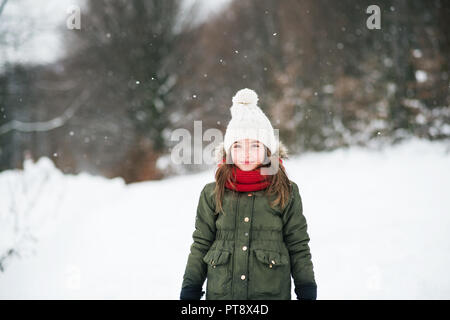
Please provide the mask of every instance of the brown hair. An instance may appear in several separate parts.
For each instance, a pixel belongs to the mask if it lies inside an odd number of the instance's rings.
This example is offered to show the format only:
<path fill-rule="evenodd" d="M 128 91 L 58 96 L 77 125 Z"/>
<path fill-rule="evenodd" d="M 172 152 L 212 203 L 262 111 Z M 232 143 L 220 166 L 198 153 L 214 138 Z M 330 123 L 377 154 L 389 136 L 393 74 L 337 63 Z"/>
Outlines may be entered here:
<path fill-rule="evenodd" d="M 269 204 L 273 208 L 279 204 L 283 210 L 288 201 L 291 190 L 291 185 L 285 169 L 282 163 L 279 163 L 279 168 L 276 174 L 272 175 L 267 175 L 266 179 L 270 182 L 269 186 L 265 189 L 265 196 L 276 195 L 276 199 Z M 215 193 L 216 211 L 217 214 L 221 212 L 225 214 L 223 211 L 222 203 L 224 195 L 226 181 L 230 181 L 232 185 L 236 182 L 231 172 L 235 165 L 232 161 L 227 161 L 220 164 L 216 171 L 215 176 L 216 183 L 214 193 Z M 265 158 L 262 164 L 253 170 L 255 170 L 261 167 L 270 167 L 274 161 L 279 161 L 277 156 L 272 157 L 269 149 L 265 146 Z M 226 154 L 222 160 L 226 161 Z"/>

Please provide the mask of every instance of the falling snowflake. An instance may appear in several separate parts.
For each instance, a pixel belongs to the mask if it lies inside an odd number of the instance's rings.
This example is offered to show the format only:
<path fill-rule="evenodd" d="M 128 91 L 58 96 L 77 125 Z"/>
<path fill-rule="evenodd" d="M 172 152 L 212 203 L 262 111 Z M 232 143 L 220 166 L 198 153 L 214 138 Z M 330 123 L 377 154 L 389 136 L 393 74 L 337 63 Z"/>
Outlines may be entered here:
<path fill-rule="evenodd" d="M 412 52 L 413 56 L 416 58 L 421 58 L 422 56 L 422 51 L 418 49 L 414 49 Z"/>
<path fill-rule="evenodd" d="M 421 70 L 417 70 L 415 73 L 416 80 L 420 83 L 422 83 L 426 81 L 427 81 L 427 73 L 425 71 Z"/>

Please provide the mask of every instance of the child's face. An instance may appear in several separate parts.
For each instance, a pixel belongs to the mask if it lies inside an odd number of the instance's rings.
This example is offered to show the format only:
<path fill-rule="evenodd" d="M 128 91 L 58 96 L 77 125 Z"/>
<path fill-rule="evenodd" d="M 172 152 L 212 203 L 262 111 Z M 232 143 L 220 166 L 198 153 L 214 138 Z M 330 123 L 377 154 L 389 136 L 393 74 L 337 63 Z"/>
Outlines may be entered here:
<path fill-rule="evenodd" d="M 265 155 L 265 149 L 264 144 L 256 140 L 248 139 L 243 139 L 236 142 L 232 144 L 231 149 L 231 154 L 233 163 L 240 169 L 245 171 L 249 171 L 254 169 L 263 162 Z"/>

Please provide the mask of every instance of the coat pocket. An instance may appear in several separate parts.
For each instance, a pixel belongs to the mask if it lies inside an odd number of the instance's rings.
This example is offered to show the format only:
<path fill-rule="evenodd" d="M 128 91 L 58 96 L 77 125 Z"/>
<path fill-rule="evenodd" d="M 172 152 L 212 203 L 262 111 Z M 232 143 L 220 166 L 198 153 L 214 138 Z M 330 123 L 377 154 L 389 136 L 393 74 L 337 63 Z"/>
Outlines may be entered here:
<path fill-rule="evenodd" d="M 253 249 L 254 254 L 252 257 L 251 270 L 252 274 L 249 280 L 249 288 L 254 294 L 274 295 L 278 295 L 286 288 L 290 285 L 290 265 L 288 256 L 280 252 L 263 249 Z"/>
<path fill-rule="evenodd" d="M 225 250 L 217 249 L 210 249 L 204 257 L 203 260 L 208 266 L 207 271 L 207 290 L 217 295 L 221 295 L 226 294 L 231 283 L 231 277 L 230 260 L 231 252 Z"/>

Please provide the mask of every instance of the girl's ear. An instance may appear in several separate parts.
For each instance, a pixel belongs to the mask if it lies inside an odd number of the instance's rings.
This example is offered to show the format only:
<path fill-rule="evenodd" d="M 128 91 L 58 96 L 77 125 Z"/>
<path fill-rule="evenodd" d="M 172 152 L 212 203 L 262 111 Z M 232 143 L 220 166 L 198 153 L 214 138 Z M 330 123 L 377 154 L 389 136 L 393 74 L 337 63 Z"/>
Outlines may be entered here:
<path fill-rule="evenodd" d="M 233 162 L 231 154 L 231 149 L 230 152 L 227 154 L 226 152 L 226 164 L 233 164 Z"/>
<path fill-rule="evenodd" d="M 267 154 L 266 152 L 265 155 L 265 156 L 263 160 L 262 164 L 265 165 L 270 163 L 270 159 Z"/>
<path fill-rule="evenodd" d="M 225 158 L 226 160 L 226 151 L 224 147 L 224 142 L 220 142 L 219 144 L 215 146 L 214 151 L 214 157 L 217 163 L 222 163 Z"/>
<path fill-rule="evenodd" d="M 264 145 L 265 152 L 264 153 L 264 159 L 262 163 L 264 165 L 269 164 L 270 162 L 270 158 L 268 154 L 268 148 Z"/>

